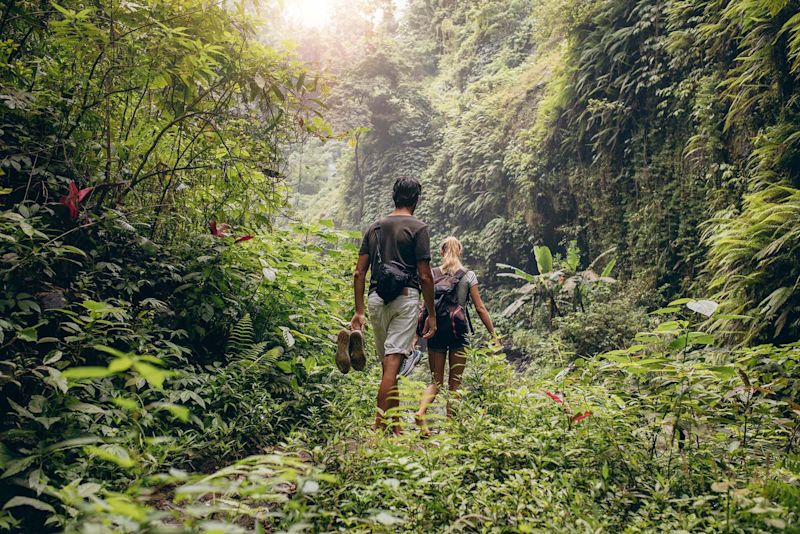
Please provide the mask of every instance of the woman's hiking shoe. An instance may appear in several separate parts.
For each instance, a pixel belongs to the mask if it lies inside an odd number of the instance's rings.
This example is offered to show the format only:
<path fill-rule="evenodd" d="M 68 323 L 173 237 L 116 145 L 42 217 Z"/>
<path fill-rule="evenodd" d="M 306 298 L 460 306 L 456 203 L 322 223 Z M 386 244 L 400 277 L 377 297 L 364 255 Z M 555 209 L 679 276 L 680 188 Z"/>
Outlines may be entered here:
<path fill-rule="evenodd" d="M 347 374 L 349 372 L 351 365 L 351 358 L 349 352 L 351 340 L 351 333 L 348 329 L 343 329 L 337 334 L 336 364 L 339 369 L 343 374 Z"/>
<path fill-rule="evenodd" d="M 409 376 L 421 358 L 422 352 L 418 350 L 414 350 L 410 355 L 405 358 L 401 366 L 399 374 L 401 376 Z"/>
<path fill-rule="evenodd" d="M 364 349 L 364 337 L 362 331 L 355 330 L 350 333 L 349 342 L 349 349 L 350 361 L 352 368 L 358 371 L 364 370 L 366 363 L 366 359 Z"/>

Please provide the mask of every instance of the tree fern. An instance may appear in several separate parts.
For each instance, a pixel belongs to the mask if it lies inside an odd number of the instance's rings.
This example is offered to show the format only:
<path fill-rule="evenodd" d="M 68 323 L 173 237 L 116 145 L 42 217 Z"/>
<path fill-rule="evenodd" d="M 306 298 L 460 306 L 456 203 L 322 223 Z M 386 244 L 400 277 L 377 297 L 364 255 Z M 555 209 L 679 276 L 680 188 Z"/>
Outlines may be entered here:
<path fill-rule="evenodd" d="M 800 330 L 800 265 L 796 262 L 800 251 L 800 191 L 784 183 L 770 184 L 745 196 L 744 208 L 740 214 L 729 213 L 710 221 L 704 238 L 710 247 L 706 269 L 714 275 L 710 286 L 715 292 L 712 298 L 722 303 L 722 315 L 713 322 L 712 326 L 742 340 L 748 341 L 762 334 L 795 338 Z M 741 315 L 753 315 L 753 320 L 747 319 Z"/>

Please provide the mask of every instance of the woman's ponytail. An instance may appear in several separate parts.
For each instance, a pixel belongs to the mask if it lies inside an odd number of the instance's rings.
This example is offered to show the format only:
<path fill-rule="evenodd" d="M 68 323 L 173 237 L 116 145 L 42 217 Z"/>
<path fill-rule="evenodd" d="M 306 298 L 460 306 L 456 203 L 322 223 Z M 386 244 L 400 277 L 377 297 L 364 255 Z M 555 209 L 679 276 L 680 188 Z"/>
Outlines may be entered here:
<path fill-rule="evenodd" d="M 443 260 L 441 267 L 442 271 L 450 275 L 453 275 L 464 268 L 461 259 L 463 248 L 461 243 L 455 236 L 449 236 L 442 242 L 441 249 Z"/>

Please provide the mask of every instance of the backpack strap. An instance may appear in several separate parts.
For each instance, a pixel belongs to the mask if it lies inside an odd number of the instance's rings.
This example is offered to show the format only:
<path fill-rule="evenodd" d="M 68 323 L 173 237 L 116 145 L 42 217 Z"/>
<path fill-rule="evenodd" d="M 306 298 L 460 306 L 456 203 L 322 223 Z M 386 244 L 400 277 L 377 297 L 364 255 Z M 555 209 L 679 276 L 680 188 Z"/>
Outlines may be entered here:
<path fill-rule="evenodd" d="M 468 286 L 464 308 L 464 312 L 466 316 L 470 333 L 470 334 L 474 334 L 475 332 L 469 311 L 470 293 L 470 289 Z M 458 282 L 459 284 L 468 273 L 470 271 L 460 270 L 460 275 L 458 278 Z"/>
<path fill-rule="evenodd" d="M 381 232 L 381 228 L 380 223 L 377 223 L 375 228 L 376 246 L 377 261 L 379 266 L 383 264 L 382 253 Z"/>
<path fill-rule="evenodd" d="M 454 278 L 456 282 L 455 285 L 458 285 L 466 274 L 465 270 L 461 269 L 452 275 L 443 271 L 440 267 L 436 267 L 432 269 L 432 272 L 435 282 L 437 278 L 440 279 L 447 277 Z"/>

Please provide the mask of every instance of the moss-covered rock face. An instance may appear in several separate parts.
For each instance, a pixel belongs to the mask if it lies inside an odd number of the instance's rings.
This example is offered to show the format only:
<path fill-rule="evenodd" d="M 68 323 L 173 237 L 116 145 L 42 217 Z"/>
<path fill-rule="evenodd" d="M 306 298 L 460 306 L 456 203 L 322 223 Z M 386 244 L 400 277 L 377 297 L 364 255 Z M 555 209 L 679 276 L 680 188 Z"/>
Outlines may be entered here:
<path fill-rule="evenodd" d="M 368 109 L 356 124 L 367 128 L 333 180 L 340 195 L 351 200 L 333 208 L 329 188 L 324 196 L 339 220 L 359 228 L 384 208 L 387 188 L 394 175 L 405 170 L 422 176 L 427 193 L 419 213 L 431 223 L 436 236 L 457 232 L 468 240 L 467 259 L 490 275 L 496 262 L 531 266 L 531 245 L 544 244 L 559 252 L 574 238 L 591 258 L 615 246 L 622 274 L 644 276 L 664 292 L 712 292 L 733 313 L 755 316 L 745 324 L 729 318 L 718 323 L 719 328 L 745 332 L 731 337 L 796 339 L 800 307 L 795 270 L 776 267 L 791 259 L 798 246 L 798 236 L 779 224 L 746 250 L 714 237 L 734 230 L 741 237 L 760 232 L 754 197 L 744 195 L 772 185 L 787 193 L 767 195 L 762 213 L 795 213 L 800 152 L 795 134 L 798 128 L 798 7 L 792 2 L 616 1 L 534 0 L 492 0 L 483 2 L 411 1 L 390 32 L 368 39 L 367 51 L 339 70 L 343 88 L 368 85 Z M 748 280 L 763 267 L 769 280 L 755 288 Z M 391 83 L 387 83 L 386 63 L 375 62 L 391 56 Z M 355 109 L 353 98 L 339 101 L 340 109 Z M 708 289 L 708 284 L 719 272 L 724 277 Z"/>

